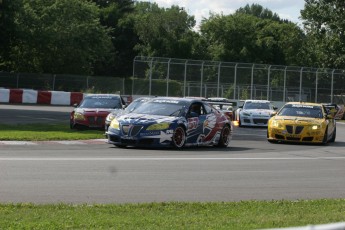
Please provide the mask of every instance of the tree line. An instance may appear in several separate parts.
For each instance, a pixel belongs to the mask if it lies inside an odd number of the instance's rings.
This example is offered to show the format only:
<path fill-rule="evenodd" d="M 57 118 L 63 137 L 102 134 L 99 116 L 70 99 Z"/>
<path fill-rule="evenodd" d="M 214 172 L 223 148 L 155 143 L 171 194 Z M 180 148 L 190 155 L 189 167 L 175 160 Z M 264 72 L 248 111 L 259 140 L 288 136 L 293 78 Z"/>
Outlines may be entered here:
<path fill-rule="evenodd" d="M 132 75 L 133 60 L 135 56 L 146 56 L 235 62 L 258 63 L 276 65 L 309 66 L 319 68 L 330 68 L 345 69 L 345 10 L 343 0 L 305 0 L 305 5 L 301 13 L 303 28 L 288 20 L 282 19 L 274 12 L 257 4 L 247 5 L 238 9 L 232 15 L 211 14 L 209 18 L 204 18 L 197 30 L 194 15 L 189 15 L 186 10 L 176 5 L 166 8 L 160 7 L 155 3 L 141 1 L 121 0 L 0 0 L 0 71 L 38 73 L 71 74 L 101 76 L 128 77 Z"/>

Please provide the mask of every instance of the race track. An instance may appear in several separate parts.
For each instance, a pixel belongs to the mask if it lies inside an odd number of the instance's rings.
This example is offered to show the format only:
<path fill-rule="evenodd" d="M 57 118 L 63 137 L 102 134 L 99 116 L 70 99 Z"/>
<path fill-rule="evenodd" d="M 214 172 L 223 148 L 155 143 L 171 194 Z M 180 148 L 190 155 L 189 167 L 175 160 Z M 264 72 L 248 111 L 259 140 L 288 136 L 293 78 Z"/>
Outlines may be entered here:
<path fill-rule="evenodd" d="M 48 142 L 20 145 L 0 145 L 0 202 L 67 203 L 124 203 L 178 201 L 228 201 L 251 200 L 289 200 L 345 197 L 345 166 L 345 124 L 338 124 L 336 142 L 328 145 L 309 145 L 271 144 L 266 141 L 266 129 L 248 128 L 236 128 L 230 146 L 225 149 L 209 147 L 186 149 L 182 151 L 168 150 L 137 149 L 131 148 L 123 149 L 107 144 L 101 140 L 88 143 L 52 143 Z M 66 119 L 72 107 L 57 107 L 28 106 L 24 108 L 20 106 L 0 105 L 0 119 L 22 121 L 20 117 L 26 121 L 31 116 L 38 117 L 42 121 L 53 119 Z"/>

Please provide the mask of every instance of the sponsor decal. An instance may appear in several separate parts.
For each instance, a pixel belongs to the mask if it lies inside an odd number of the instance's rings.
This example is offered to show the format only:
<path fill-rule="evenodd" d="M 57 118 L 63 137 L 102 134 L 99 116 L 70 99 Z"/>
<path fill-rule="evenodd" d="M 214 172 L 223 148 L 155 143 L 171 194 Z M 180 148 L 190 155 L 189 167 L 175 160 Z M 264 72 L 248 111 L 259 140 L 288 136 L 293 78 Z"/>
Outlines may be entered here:
<path fill-rule="evenodd" d="M 310 105 L 304 105 L 294 104 L 290 107 L 301 108 L 314 108 L 314 106 Z M 317 108 L 316 106 L 315 108 Z"/>
<path fill-rule="evenodd" d="M 192 118 L 188 118 L 188 130 L 195 129 L 197 128 L 199 122 L 199 118 L 198 117 L 194 117 Z"/>
<path fill-rule="evenodd" d="M 160 135 L 160 131 L 149 131 L 151 132 L 146 132 L 140 133 L 140 136 L 155 136 Z"/>
<path fill-rule="evenodd" d="M 153 102 L 160 103 L 166 103 L 177 104 L 180 102 L 176 100 L 170 100 L 156 99 L 158 100 L 154 100 Z"/>
<path fill-rule="evenodd" d="M 174 130 L 166 130 L 166 134 L 173 134 L 174 132 Z"/>

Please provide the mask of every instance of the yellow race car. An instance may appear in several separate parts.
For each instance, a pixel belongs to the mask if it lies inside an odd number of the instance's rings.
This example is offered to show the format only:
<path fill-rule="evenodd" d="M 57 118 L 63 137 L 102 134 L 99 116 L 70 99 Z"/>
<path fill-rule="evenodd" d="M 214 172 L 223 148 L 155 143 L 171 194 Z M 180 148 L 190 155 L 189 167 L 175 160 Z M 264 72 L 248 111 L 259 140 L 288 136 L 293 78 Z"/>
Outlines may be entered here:
<path fill-rule="evenodd" d="M 267 140 L 270 142 L 294 142 L 317 143 L 321 143 L 325 144 L 329 142 L 334 142 L 336 137 L 336 123 L 333 116 L 326 111 L 324 105 L 315 103 L 295 102 L 288 102 L 278 112 L 269 119 L 267 133 Z"/>

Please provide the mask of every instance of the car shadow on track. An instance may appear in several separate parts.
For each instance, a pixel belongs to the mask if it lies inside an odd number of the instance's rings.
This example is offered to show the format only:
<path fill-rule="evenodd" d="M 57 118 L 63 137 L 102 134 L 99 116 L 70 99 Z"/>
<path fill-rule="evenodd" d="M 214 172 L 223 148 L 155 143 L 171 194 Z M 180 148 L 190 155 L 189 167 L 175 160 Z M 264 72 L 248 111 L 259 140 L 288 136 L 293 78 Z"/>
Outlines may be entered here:
<path fill-rule="evenodd" d="M 187 152 L 211 152 L 209 151 L 215 152 L 219 152 L 238 151 L 246 151 L 254 149 L 255 148 L 241 147 L 235 147 L 231 146 L 225 147 L 203 146 L 186 147 L 180 150 L 179 150 L 172 148 L 159 148 L 139 147 L 129 147 L 131 146 L 124 148 L 121 149 L 128 149 L 134 150 L 132 149 L 140 150 L 144 150 L 157 151 L 162 152 L 160 151 L 171 152 L 182 152 L 180 153 Z M 113 147 L 110 148 L 119 148 L 115 146 Z"/>
<path fill-rule="evenodd" d="M 332 143 L 322 144 L 324 143 L 306 143 L 288 142 L 274 141 L 270 143 L 274 145 L 296 145 L 307 146 L 324 147 L 330 146 L 335 147 L 343 147 L 345 146 L 345 142 L 338 142 L 336 141 Z"/>

